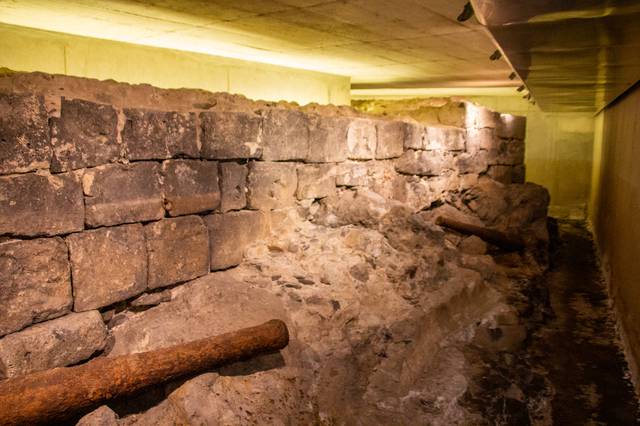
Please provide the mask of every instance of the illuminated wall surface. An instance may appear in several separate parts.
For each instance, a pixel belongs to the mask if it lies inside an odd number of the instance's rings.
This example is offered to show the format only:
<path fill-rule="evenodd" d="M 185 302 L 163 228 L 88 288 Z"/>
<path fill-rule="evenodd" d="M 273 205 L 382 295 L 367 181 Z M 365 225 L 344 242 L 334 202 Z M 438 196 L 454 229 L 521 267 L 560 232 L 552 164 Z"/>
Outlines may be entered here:
<path fill-rule="evenodd" d="M 346 77 L 267 64 L 181 51 L 143 46 L 0 24 L 0 66 L 17 71 L 40 71 L 55 74 L 62 74 L 100 79 L 113 79 L 117 81 L 132 83 L 145 83 L 164 88 L 199 88 L 215 92 L 220 91 L 242 94 L 253 99 L 294 101 L 303 104 L 314 102 L 325 104 L 349 104 L 350 78 Z"/>

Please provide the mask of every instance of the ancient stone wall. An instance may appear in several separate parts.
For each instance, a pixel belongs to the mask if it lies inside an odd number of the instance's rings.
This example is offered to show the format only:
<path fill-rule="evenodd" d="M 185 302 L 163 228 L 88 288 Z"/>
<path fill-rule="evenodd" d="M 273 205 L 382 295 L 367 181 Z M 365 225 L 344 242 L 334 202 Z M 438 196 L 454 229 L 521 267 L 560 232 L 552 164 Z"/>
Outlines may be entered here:
<path fill-rule="evenodd" d="M 12 86 L 5 77 L 0 84 L 0 331 L 0 378 L 78 363 L 102 351 L 118 353 L 119 343 L 108 342 L 109 329 L 117 325 L 121 312 L 137 312 L 172 299 L 171 290 L 197 278 L 242 264 L 248 248 L 278 232 L 293 212 L 299 220 L 330 227 L 378 223 L 394 202 L 415 213 L 464 199 L 481 223 L 507 227 L 519 225 L 501 220 L 505 215 L 489 216 L 481 191 L 506 194 L 502 184 L 520 183 L 523 179 L 525 119 L 501 114 L 462 102 L 449 102 L 439 107 L 440 124 L 427 126 L 411 120 L 391 120 L 341 108 L 255 102 L 225 94 L 187 93 L 173 111 L 168 100 L 148 108 L 153 99 L 180 99 L 179 92 L 64 77 L 64 82 L 56 87 L 56 76 L 19 74 Z M 544 194 L 540 211 L 521 220 L 520 224 L 546 217 Z M 350 275 L 366 282 L 367 268 L 353 268 Z M 526 203 L 516 197 L 499 202 L 513 202 L 514 209 Z"/>

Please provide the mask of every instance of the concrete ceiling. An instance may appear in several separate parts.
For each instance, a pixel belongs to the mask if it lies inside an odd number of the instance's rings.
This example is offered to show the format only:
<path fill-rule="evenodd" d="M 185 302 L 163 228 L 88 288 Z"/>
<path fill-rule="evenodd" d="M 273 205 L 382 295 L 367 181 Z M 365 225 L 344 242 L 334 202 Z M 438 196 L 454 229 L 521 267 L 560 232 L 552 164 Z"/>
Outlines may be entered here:
<path fill-rule="evenodd" d="M 520 84 L 508 79 L 511 69 L 504 60 L 490 61 L 489 57 L 496 48 L 491 39 L 474 18 L 462 24 L 455 20 L 467 0 L 346 0 L 334 1 L 312 0 L 138 0 L 134 1 L 76 0 L 0 0 L 0 22 L 72 34 L 249 60 L 349 76 L 355 89 L 454 87 L 506 87 Z"/>

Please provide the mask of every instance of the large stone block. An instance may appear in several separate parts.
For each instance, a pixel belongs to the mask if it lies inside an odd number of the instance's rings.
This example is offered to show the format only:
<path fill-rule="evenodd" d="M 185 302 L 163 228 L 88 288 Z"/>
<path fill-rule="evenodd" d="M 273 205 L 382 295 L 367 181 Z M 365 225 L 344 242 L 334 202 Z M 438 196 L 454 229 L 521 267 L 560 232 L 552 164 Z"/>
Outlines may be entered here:
<path fill-rule="evenodd" d="M 467 137 L 466 150 L 472 153 L 481 150 L 488 150 L 495 149 L 499 143 L 499 139 L 495 133 L 495 129 L 489 128 L 483 128 L 481 129 L 467 129 Z"/>
<path fill-rule="evenodd" d="M 72 271 L 74 298 L 74 310 L 78 312 L 99 308 L 133 297 L 146 289 L 147 285 L 147 257 L 143 227 L 139 224 L 131 224 L 73 234 L 65 238 L 69 247 Z"/>
<path fill-rule="evenodd" d="M 204 112 L 200 114 L 202 150 L 202 157 L 210 159 L 229 159 L 258 158 L 262 157 L 261 132 L 261 117 L 255 114 L 240 112 Z"/>
<path fill-rule="evenodd" d="M 347 140 L 348 158 L 351 159 L 361 160 L 374 159 L 377 145 L 377 137 L 375 124 L 372 120 L 357 118 L 350 122 L 347 134 Z"/>
<path fill-rule="evenodd" d="M 218 163 L 213 161 L 185 160 L 166 160 L 161 167 L 164 178 L 164 197 L 165 207 L 171 216 L 176 216 L 214 210 L 218 208 L 220 203 L 220 191 L 218 183 Z"/>
<path fill-rule="evenodd" d="M 523 165 L 519 165 L 515 166 L 512 167 L 512 183 L 515 183 L 524 184 L 526 180 L 526 167 L 523 163 Z"/>
<path fill-rule="evenodd" d="M 145 233 L 148 258 L 148 288 L 158 288 L 190 280 L 206 274 L 209 270 L 209 245 L 207 229 L 199 216 L 189 216 L 177 218 L 167 219 L 145 225 Z"/>
<path fill-rule="evenodd" d="M 230 162 L 219 163 L 220 173 L 221 200 L 220 207 L 223 212 L 242 209 L 246 206 L 247 178 L 248 170 L 246 165 Z"/>
<path fill-rule="evenodd" d="M 343 117 L 330 117 L 315 115 L 310 117 L 309 150 L 308 149 L 307 161 L 316 163 L 329 162 L 341 162 L 347 160 L 347 135 L 350 119 Z"/>
<path fill-rule="evenodd" d="M 279 161 L 304 160 L 307 156 L 309 148 L 309 121 L 307 115 L 300 111 L 283 109 L 271 109 L 266 112 L 263 123 L 262 141 L 263 143 L 263 152 L 262 159 L 269 161 Z"/>
<path fill-rule="evenodd" d="M 424 176 L 436 176 L 441 174 L 443 170 L 453 167 L 452 166 L 450 157 L 440 152 L 434 151 L 407 150 L 395 163 L 395 169 L 400 173 Z"/>
<path fill-rule="evenodd" d="M 336 185 L 349 187 L 356 186 L 363 186 L 367 184 L 368 168 L 366 162 L 345 162 L 337 165 L 336 168 Z"/>
<path fill-rule="evenodd" d="M 150 162 L 142 162 L 125 165 L 108 165 L 86 170 L 82 180 L 85 199 L 86 213 L 85 223 L 90 227 L 105 226 L 142 221 L 156 220 L 164 217 L 163 199 L 160 186 L 159 173 L 160 165 Z"/>
<path fill-rule="evenodd" d="M 299 200 L 324 198 L 335 193 L 336 189 L 336 169 L 334 165 L 330 164 L 304 164 L 299 166 L 297 170 L 298 180 L 296 195 Z"/>
<path fill-rule="evenodd" d="M 127 150 L 127 157 L 131 160 L 167 159 L 178 156 L 196 158 L 199 154 L 196 130 L 195 113 L 185 113 L 129 109 L 125 109 L 126 122 L 122 134 L 122 138 Z"/>
<path fill-rule="evenodd" d="M 250 208 L 254 209 L 267 210 L 285 207 L 289 207 L 295 205 L 295 194 L 297 187 L 296 163 L 266 162 L 253 162 L 249 164 L 248 184 L 247 203 Z"/>
<path fill-rule="evenodd" d="M 461 151 L 465 149 L 465 133 L 464 129 L 450 126 L 429 126 L 425 128 L 424 149 L 429 150 Z"/>
<path fill-rule="evenodd" d="M 114 108 L 108 105 L 103 105 L 81 100 L 67 100 L 62 98 L 60 118 L 53 120 L 51 142 L 53 149 L 53 157 L 51 163 L 51 171 L 58 172 L 96 166 L 116 161 L 121 157 L 122 146 L 117 142 L 117 114 Z"/>
<path fill-rule="evenodd" d="M 405 123 L 400 121 L 388 121 L 380 120 L 376 122 L 377 138 L 377 142 L 375 158 L 378 159 L 385 159 L 396 158 L 402 155 L 404 150 L 405 130 Z"/>
<path fill-rule="evenodd" d="M 493 179 L 504 184 L 508 184 L 512 183 L 512 171 L 513 167 L 504 165 L 493 165 L 488 168 L 487 174 Z"/>
<path fill-rule="evenodd" d="M 82 417 L 75 426 L 118 426 L 118 417 L 116 413 L 107 406 L 104 405 L 91 412 Z"/>
<path fill-rule="evenodd" d="M 467 173 L 479 174 L 485 172 L 488 167 L 487 151 L 479 151 L 475 153 L 464 153 L 458 156 L 457 162 L 457 166 L 460 174 L 469 174 Z"/>
<path fill-rule="evenodd" d="M 8 241 L 0 244 L 0 336 L 19 330 L 33 323 L 40 322 L 60 316 L 70 311 L 72 304 L 72 297 L 67 247 L 60 238 L 44 238 L 24 241 L 20 240 Z"/>
<path fill-rule="evenodd" d="M 42 96 L 15 94 L 6 94 L 0 93 L 0 174 L 21 173 L 44 168 L 49 168 L 51 155 L 48 120 L 47 113 Z"/>
<path fill-rule="evenodd" d="M 526 133 L 526 117 L 522 116 L 517 116 L 509 114 L 500 114 L 496 130 L 498 137 L 503 138 L 524 140 Z"/>
<path fill-rule="evenodd" d="M 490 165 L 520 165 L 524 163 L 525 148 L 524 141 L 516 139 L 499 139 L 498 144 L 492 149 L 488 151 L 488 160 Z"/>
<path fill-rule="evenodd" d="M 35 325 L 20 332 L 6 336 L 0 340 L 0 379 L 20 376 L 57 367 L 62 367 L 77 363 L 90 357 L 96 352 L 104 348 L 107 335 L 106 328 L 98 311 L 91 311 L 80 313 L 74 313 L 49 321 Z"/>
<path fill-rule="evenodd" d="M 411 123 L 409 122 L 405 124 L 405 133 L 404 149 L 425 149 L 425 136 L 426 138 L 425 126 L 417 123 Z"/>
<path fill-rule="evenodd" d="M 84 225 L 84 208 L 81 185 L 78 176 L 74 173 L 68 173 L 53 175 L 46 173 L 30 173 L 30 174 L 6 176 L 0 177 L 0 235 L 4 234 L 22 236 L 56 235 L 82 230 Z"/>
<path fill-rule="evenodd" d="M 497 128 L 500 120 L 500 114 L 481 106 L 470 103 L 465 103 L 466 107 L 466 127 L 478 129 L 485 128 Z"/>
<path fill-rule="evenodd" d="M 248 245 L 268 236 L 269 228 L 265 213 L 258 211 L 239 211 L 220 214 L 215 214 L 205 217 L 205 222 L 209 231 L 210 245 L 210 264 L 211 270 L 225 269 L 240 264 L 243 259 L 245 249 Z"/>

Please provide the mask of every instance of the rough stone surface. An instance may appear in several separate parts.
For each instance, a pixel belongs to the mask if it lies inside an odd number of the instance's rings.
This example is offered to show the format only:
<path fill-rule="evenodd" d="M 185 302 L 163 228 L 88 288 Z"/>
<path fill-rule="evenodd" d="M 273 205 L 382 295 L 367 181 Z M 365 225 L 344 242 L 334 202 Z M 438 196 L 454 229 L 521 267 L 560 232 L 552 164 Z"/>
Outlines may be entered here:
<path fill-rule="evenodd" d="M 60 118 L 53 120 L 51 142 L 53 149 L 53 157 L 51 163 L 51 171 L 59 172 L 95 166 L 116 161 L 122 156 L 122 147 L 117 140 L 117 125 L 118 119 L 115 109 L 108 105 L 103 105 L 81 100 L 69 100 L 62 98 Z"/>
<path fill-rule="evenodd" d="M 144 291 L 147 286 L 147 256 L 143 228 L 141 224 L 132 224 L 96 230 L 70 235 L 66 240 L 69 247 L 72 272 L 74 299 L 74 311 L 79 312 L 99 308 L 130 298 Z"/>
<path fill-rule="evenodd" d="M 158 292 L 149 293 L 145 293 L 131 301 L 129 305 L 134 308 L 146 308 L 156 306 L 162 303 L 167 302 L 171 300 L 171 294 L 170 289 L 166 289 Z"/>
<path fill-rule="evenodd" d="M 0 177 L 0 235 L 6 234 L 10 235 L 23 236 L 57 235 L 82 230 L 84 225 L 84 208 L 81 183 L 75 173 L 68 173 L 53 175 L 46 173 L 32 173 L 23 175 L 4 176 Z"/>
<path fill-rule="evenodd" d="M 215 214 L 205 217 L 205 222 L 209 231 L 210 245 L 210 266 L 211 270 L 216 270 L 228 268 L 239 264 L 242 262 L 245 249 L 250 244 L 267 236 L 268 232 L 268 226 L 267 219 L 264 213 L 257 211 L 240 211 L 220 214 Z"/>
<path fill-rule="evenodd" d="M 460 128 L 449 126 L 441 126 L 437 127 L 433 126 L 426 126 L 425 131 L 424 145 L 423 149 L 434 150 L 461 151 L 465 149 L 465 131 Z"/>
<path fill-rule="evenodd" d="M 405 125 L 406 132 L 405 136 L 404 147 L 406 149 L 424 149 L 425 145 L 425 139 L 426 135 L 424 126 L 420 124 L 411 122 L 407 122 Z"/>
<path fill-rule="evenodd" d="M 127 151 L 127 157 L 131 160 L 165 159 L 180 156 L 193 158 L 199 156 L 199 150 L 196 131 L 195 113 L 185 113 L 129 109 L 124 109 L 126 121 L 122 134 L 122 139 Z"/>
<path fill-rule="evenodd" d="M 497 125 L 496 130 L 497 136 L 501 138 L 511 139 L 513 138 L 523 140 L 525 139 L 526 131 L 526 117 L 522 116 L 516 116 L 508 114 L 500 114 L 500 118 Z"/>
<path fill-rule="evenodd" d="M 45 108 L 43 97 L 25 94 L 10 94 L 0 93 L 0 174 L 22 173 L 38 169 L 48 168 L 50 164 L 51 153 L 47 112 Z"/>
<path fill-rule="evenodd" d="M 490 164 L 513 165 L 522 165 L 524 162 L 525 149 L 523 141 L 515 139 L 500 139 L 495 145 L 493 149 L 489 150 L 489 160 Z"/>
<path fill-rule="evenodd" d="M 209 240 L 207 229 L 199 216 L 189 216 L 177 218 L 167 219 L 145 225 L 145 235 L 148 257 L 148 288 L 152 289 L 190 280 L 206 274 L 209 270 Z"/>
<path fill-rule="evenodd" d="M 310 199 L 316 199 L 325 197 L 335 193 L 336 187 L 336 169 L 334 165 L 330 164 L 314 165 L 299 165 L 297 170 L 298 180 L 296 195 L 299 200 Z"/>
<path fill-rule="evenodd" d="M 87 414 L 80 419 L 76 425 L 77 426 L 118 426 L 118 417 L 116 413 L 107 406 L 104 405 Z"/>
<path fill-rule="evenodd" d="M 295 203 L 295 194 L 297 187 L 297 180 L 296 163 L 262 162 L 253 162 L 249 164 L 247 203 L 249 208 L 263 210 L 268 210 L 278 208 L 293 206 Z"/>
<path fill-rule="evenodd" d="M 343 117 L 328 117 L 316 115 L 310 116 L 309 145 L 308 154 L 306 160 L 310 162 L 322 163 L 323 162 L 341 162 L 346 160 L 348 155 L 347 148 L 347 135 L 350 119 Z"/>
<path fill-rule="evenodd" d="M 162 166 L 162 173 L 164 177 L 164 184 L 163 188 L 165 208 L 171 216 L 177 216 L 214 210 L 220 206 L 220 191 L 218 183 L 218 163 L 213 161 L 185 160 L 166 160 Z"/>
<path fill-rule="evenodd" d="M 53 320 L 38 324 L 19 332 L 6 336 L 0 340 L 0 378 L 16 377 L 43 370 L 70 365 L 85 360 L 104 347 L 106 336 L 106 328 L 98 311 L 91 311 L 80 313 L 74 313 Z"/>
<path fill-rule="evenodd" d="M 479 129 L 484 128 L 492 128 L 494 129 L 498 127 L 500 120 L 500 114 L 481 106 L 467 102 L 465 103 L 466 111 L 466 127 Z"/>
<path fill-rule="evenodd" d="M 472 128 L 467 130 L 466 142 L 466 148 L 468 152 L 473 153 L 482 150 L 490 150 L 495 148 L 498 144 L 499 140 L 495 134 L 495 129 L 489 128 L 476 129 Z"/>
<path fill-rule="evenodd" d="M 0 243 L 0 336 L 19 330 L 33 323 L 39 322 L 57 317 L 69 312 L 72 305 L 71 287 L 67 248 L 63 241 L 59 238 L 48 238 L 22 241 L 17 240 Z"/>
<path fill-rule="evenodd" d="M 375 157 L 377 159 L 385 159 L 396 158 L 402 155 L 404 147 L 405 133 L 405 123 L 400 121 L 386 121 L 380 120 L 376 122 L 377 142 Z"/>
<path fill-rule="evenodd" d="M 478 174 L 483 173 L 487 170 L 488 166 L 488 156 L 486 151 L 480 151 L 473 153 L 463 153 L 458 156 L 457 162 L 457 166 L 460 174 L 465 174 L 469 173 Z"/>
<path fill-rule="evenodd" d="M 202 150 L 201 151 L 204 158 L 211 159 L 227 159 L 260 158 L 262 154 L 261 135 L 261 117 L 255 114 L 240 112 L 204 112 L 200 114 Z"/>
<path fill-rule="evenodd" d="M 350 122 L 347 134 L 347 139 L 348 159 L 362 160 L 374 159 L 377 145 L 377 137 L 375 123 L 371 120 L 358 118 L 353 120 Z"/>
<path fill-rule="evenodd" d="M 497 165 L 493 165 L 488 168 L 488 175 L 495 180 L 504 184 L 508 184 L 512 183 L 513 178 L 512 176 L 513 170 L 512 166 Z"/>
<path fill-rule="evenodd" d="M 361 162 L 347 162 L 336 165 L 336 185 L 341 186 L 346 186 L 350 187 L 355 186 L 364 186 L 367 182 L 367 178 L 368 168 L 366 164 Z"/>
<path fill-rule="evenodd" d="M 525 183 L 526 179 L 526 166 L 524 165 L 517 165 L 512 167 L 512 183 L 516 183 L 521 184 Z"/>
<path fill-rule="evenodd" d="M 231 210 L 238 210 L 244 208 L 246 204 L 247 180 L 248 170 L 246 165 L 230 162 L 219 163 L 220 175 L 220 179 L 221 199 L 220 208 L 223 213 Z"/>
<path fill-rule="evenodd" d="M 476 236 L 469 236 L 461 241 L 458 247 L 462 253 L 473 255 L 482 255 L 486 254 L 487 250 L 487 244 L 483 240 Z"/>
<path fill-rule="evenodd" d="M 283 109 L 272 109 L 267 112 L 264 118 L 262 135 L 263 151 L 262 159 L 269 161 L 280 161 L 303 160 L 307 157 L 309 146 L 309 121 L 307 115 L 300 111 Z"/>
<path fill-rule="evenodd" d="M 451 159 L 440 152 L 431 151 L 407 150 L 396 162 L 395 167 L 398 172 L 408 174 L 424 176 L 436 176 L 441 174 L 446 169 L 451 167 Z"/>
<path fill-rule="evenodd" d="M 164 216 L 163 200 L 160 185 L 159 165 L 152 162 L 142 162 L 125 165 L 106 165 L 86 170 L 82 180 L 82 184 L 85 197 L 86 215 L 85 222 L 90 227 L 105 226 L 142 221 L 157 220 Z"/>

